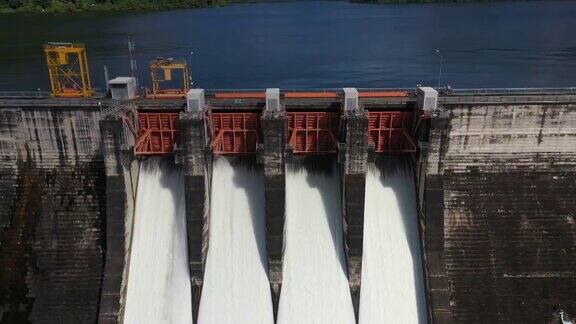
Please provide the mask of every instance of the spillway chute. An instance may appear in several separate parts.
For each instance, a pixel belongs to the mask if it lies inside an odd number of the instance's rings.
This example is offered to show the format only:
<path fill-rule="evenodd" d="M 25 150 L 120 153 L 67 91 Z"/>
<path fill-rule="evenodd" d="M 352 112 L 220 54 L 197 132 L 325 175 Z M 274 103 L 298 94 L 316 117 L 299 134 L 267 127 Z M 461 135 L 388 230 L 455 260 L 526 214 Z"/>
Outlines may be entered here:
<path fill-rule="evenodd" d="M 188 263 L 186 226 L 184 202 L 184 183 L 181 170 L 172 164 L 173 162 L 162 158 L 154 157 L 142 161 L 138 184 L 134 221 L 134 225 L 124 319 L 125 324 L 156 323 L 192 323 L 191 293 Z"/>
<path fill-rule="evenodd" d="M 411 167 L 406 157 L 397 156 L 384 156 L 369 165 L 366 181 L 366 193 L 363 260 L 359 320 L 359 324 L 386 323 L 427 323 L 425 290 L 423 274 L 414 182 Z"/>
<path fill-rule="evenodd" d="M 263 170 L 249 161 L 219 156 L 214 161 L 212 184 L 209 246 L 198 320 L 200 324 L 222 323 L 237 324 L 273 324 L 272 299 L 267 274 L 267 264 L 265 231 L 264 186 Z"/>
<path fill-rule="evenodd" d="M 280 299 L 277 324 L 303 323 L 335 323 L 350 324 L 355 323 L 354 314 L 345 268 L 340 195 L 340 182 L 334 161 L 329 161 L 318 164 L 300 163 L 286 165 L 286 221 L 285 228 L 286 242 L 283 271 L 283 283 Z"/>

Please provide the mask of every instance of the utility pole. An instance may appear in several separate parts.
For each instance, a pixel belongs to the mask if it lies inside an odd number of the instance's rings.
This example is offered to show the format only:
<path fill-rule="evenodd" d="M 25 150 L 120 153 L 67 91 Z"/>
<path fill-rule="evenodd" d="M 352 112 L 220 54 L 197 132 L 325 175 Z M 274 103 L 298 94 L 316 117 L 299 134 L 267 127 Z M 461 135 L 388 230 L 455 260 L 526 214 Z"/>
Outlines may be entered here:
<path fill-rule="evenodd" d="M 437 86 L 438 91 L 440 91 L 441 83 L 442 72 L 443 62 L 443 56 L 439 49 L 436 49 L 436 53 L 438 54 L 440 58 L 440 62 L 438 74 L 438 88 Z"/>
<path fill-rule="evenodd" d="M 106 94 L 107 92 L 107 95 L 110 90 L 110 88 L 108 82 L 110 80 L 108 68 L 105 64 L 103 68 L 104 72 L 104 76 L 105 82 Z"/>
<path fill-rule="evenodd" d="M 130 69 L 131 77 L 134 77 L 136 82 L 136 89 L 139 89 L 139 83 L 137 69 L 137 64 L 135 54 L 135 44 L 130 35 L 128 35 L 128 46 L 130 62 Z"/>
<path fill-rule="evenodd" d="M 190 51 L 189 56 L 189 64 L 188 68 L 189 72 L 189 80 L 190 88 L 193 88 L 192 73 L 192 55 L 195 53 L 192 51 Z"/>

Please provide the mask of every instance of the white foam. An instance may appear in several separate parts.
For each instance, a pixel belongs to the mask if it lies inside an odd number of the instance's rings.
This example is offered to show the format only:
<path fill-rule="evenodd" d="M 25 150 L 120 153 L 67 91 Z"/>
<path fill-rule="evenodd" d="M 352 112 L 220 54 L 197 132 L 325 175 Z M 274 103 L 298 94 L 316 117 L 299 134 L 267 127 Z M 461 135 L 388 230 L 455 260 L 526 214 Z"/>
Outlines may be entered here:
<path fill-rule="evenodd" d="M 343 239 L 341 217 L 340 189 L 339 180 L 335 172 L 319 173 L 308 172 L 304 167 L 297 170 L 287 167 L 286 182 L 286 222 L 285 226 L 286 242 L 284 261 L 283 282 L 278 311 L 278 324 L 304 323 L 309 324 L 335 324 L 342 323 L 351 324 L 355 322 L 351 298 L 344 265 Z"/>
<path fill-rule="evenodd" d="M 260 324 L 270 324 L 274 323 L 270 288 L 268 281 L 266 265 L 264 182 L 263 172 L 251 169 L 244 165 L 231 165 L 224 157 L 218 157 L 214 163 L 211 193 L 211 209 L 209 246 L 204 283 L 200 305 L 198 322 L 208 324 Z"/>
<path fill-rule="evenodd" d="M 183 177 L 179 169 L 168 162 L 154 157 L 142 162 L 139 179 L 135 211 L 133 239 L 124 320 L 126 324 L 159 323 L 192 323 L 190 278 L 188 265 L 187 238 L 184 205 L 184 190 Z"/>
<path fill-rule="evenodd" d="M 360 303 L 359 320 L 361 324 L 402 323 L 426 323 L 426 304 L 422 270 L 414 183 L 411 170 L 406 160 L 399 157 L 391 157 L 378 168 L 370 164 L 366 182 L 366 194 L 361 296 Z"/>

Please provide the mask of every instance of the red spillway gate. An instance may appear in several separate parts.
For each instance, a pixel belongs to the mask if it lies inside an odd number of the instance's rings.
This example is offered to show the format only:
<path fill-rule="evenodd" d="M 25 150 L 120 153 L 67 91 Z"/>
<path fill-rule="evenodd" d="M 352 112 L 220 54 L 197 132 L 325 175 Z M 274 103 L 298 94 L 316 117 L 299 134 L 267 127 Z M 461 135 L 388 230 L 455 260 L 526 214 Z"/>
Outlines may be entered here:
<path fill-rule="evenodd" d="M 299 154 L 306 153 L 310 154 L 319 153 L 335 153 L 337 150 L 337 139 L 340 122 L 339 114 L 335 112 L 287 112 L 288 138 L 288 142 L 291 146 L 294 153 Z"/>
<path fill-rule="evenodd" d="M 260 126 L 260 119 L 258 113 L 249 113 L 228 112 L 224 113 L 212 113 L 211 117 L 213 137 L 213 153 L 225 155 L 228 154 L 252 154 L 256 152 L 256 147 L 259 140 Z"/>
<path fill-rule="evenodd" d="M 138 112 L 138 121 L 139 123 L 138 138 L 136 142 L 134 150 L 136 155 L 156 155 L 173 154 L 173 147 L 178 135 L 177 125 L 179 112 L 161 112 L 163 113 L 154 112 L 146 113 L 142 112 Z"/>
<path fill-rule="evenodd" d="M 389 111 L 369 111 L 369 123 L 368 127 L 369 135 L 369 143 L 373 143 L 375 148 L 375 152 L 380 154 L 393 153 L 412 153 L 416 151 L 416 146 L 411 136 L 412 122 L 413 112 Z"/>

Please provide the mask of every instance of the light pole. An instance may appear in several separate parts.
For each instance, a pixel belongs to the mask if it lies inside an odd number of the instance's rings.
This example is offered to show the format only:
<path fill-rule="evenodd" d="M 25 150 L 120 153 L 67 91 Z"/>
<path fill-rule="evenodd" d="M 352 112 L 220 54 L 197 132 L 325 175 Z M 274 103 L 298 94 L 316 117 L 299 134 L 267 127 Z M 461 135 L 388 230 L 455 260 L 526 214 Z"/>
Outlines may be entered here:
<path fill-rule="evenodd" d="M 192 51 L 190 51 L 189 56 L 189 82 L 191 89 L 193 85 L 191 70 L 192 72 L 192 55 L 195 53 Z"/>
<path fill-rule="evenodd" d="M 439 49 L 436 49 L 436 53 L 439 55 L 440 59 L 440 64 L 438 74 L 438 91 L 440 91 L 441 83 L 442 72 L 443 62 L 443 56 Z"/>

